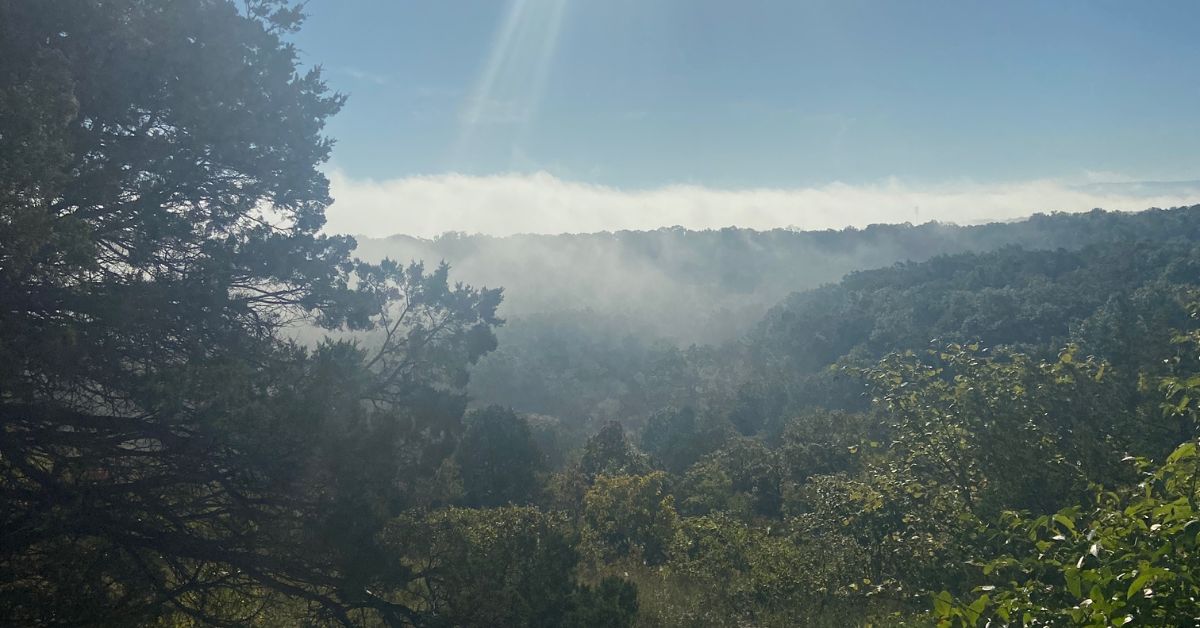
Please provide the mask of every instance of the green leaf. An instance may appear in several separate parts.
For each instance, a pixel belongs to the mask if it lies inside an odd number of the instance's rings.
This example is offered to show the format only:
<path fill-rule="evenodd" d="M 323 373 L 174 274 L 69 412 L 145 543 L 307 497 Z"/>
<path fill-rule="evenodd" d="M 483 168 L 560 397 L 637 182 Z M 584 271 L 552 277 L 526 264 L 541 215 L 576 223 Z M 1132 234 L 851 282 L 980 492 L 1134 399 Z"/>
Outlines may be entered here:
<path fill-rule="evenodd" d="M 1153 578 L 1153 574 L 1149 572 L 1141 572 L 1131 583 L 1127 590 L 1126 598 L 1133 598 L 1136 593 L 1143 589 L 1146 584 Z"/>
<path fill-rule="evenodd" d="M 1081 580 L 1077 569 L 1071 568 L 1064 569 L 1064 578 L 1065 578 L 1068 591 L 1076 598 L 1081 598 L 1082 596 Z"/>
<path fill-rule="evenodd" d="M 1168 465 L 1178 462 L 1181 460 L 1195 457 L 1197 449 L 1195 442 L 1188 442 L 1176 448 L 1172 454 L 1168 457 L 1166 461 Z"/>
<path fill-rule="evenodd" d="M 969 615 L 968 619 L 973 623 L 979 620 L 987 606 L 990 600 L 989 595 L 985 593 L 966 608 Z"/>
<path fill-rule="evenodd" d="M 941 617 L 949 617 L 951 608 L 953 603 L 953 598 L 949 592 L 943 590 L 934 596 L 934 611 L 936 616 Z"/>

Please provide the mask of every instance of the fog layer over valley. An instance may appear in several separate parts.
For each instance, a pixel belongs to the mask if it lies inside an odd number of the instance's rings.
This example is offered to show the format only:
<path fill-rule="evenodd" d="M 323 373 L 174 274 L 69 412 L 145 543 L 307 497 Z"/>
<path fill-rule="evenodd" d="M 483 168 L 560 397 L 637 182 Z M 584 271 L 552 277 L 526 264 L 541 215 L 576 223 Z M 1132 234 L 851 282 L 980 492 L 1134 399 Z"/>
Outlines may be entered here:
<path fill-rule="evenodd" d="M 431 239 L 400 235 L 384 238 L 358 237 L 355 254 L 370 262 L 388 258 L 398 261 L 448 262 L 454 279 L 478 287 L 503 287 L 505 298 L 499 312 L 511 321 L 538 314 L 572 312 L 581 318 L 614 319 L 639 338 L 655 338 L 681 345 L 718 343 L 737 338 L 786 295 L 840 280 L 846 273 L 966 251 L 985 251 L 1013 244 L 1031 249 L 1076 248 L 1115 237 L 1114 233 L 1158 239 L 1172 236 L 1171 212 L 1154 211 L 1149 216 L 1099 210 L 1084 214 L 1041 214 L 1019 221 L 967 226 L 939 223 L 886 225 L 821 231 L 727 229 L 698 231 L 676 227 L 645 231 L 624 231 L 587 234 L 490 236 L 450 233 Z"/>
<path fill-rule="evenodd" d="M 499 346 L 474 366 L 469 391 L 477 404 L 500 403 L 527 412 L 565 416 L 574 424 L 645 414 L 663 405 L 693 403 L 694 385 L 655 390 L 653 383 L 671 363 L 690 363 L 682 355 L 711 353 L 720 346 L 741 341 L 781 301 L 805 302 L 804 292 L 839 280 L 848 273 L 970 251 L 982 252 L 1012 246 L 1028 249 L 1078 249 L 1084 246 L 1122 240 L 1161 241 L 1196 232 L 1195 208 L 1127 213 L 1098 210 L 1081 214 L 1040 214 L 1021 221 L 967 226 L 935 223 L 872 226 L 864 229 L 814 231 L 726 229 L 697 232 L 680 228 L 590 234 L 497 236 L 454 234 L 428 239 L 399 235 L 387 238 L 359 238 L 356 253 L 368 260 L 448 262 L 452 279 L 476 286 L 503 287 L 505 297 L 499 310 L 506 323 L 497 330 Z M 721 359 L 719 372 L 692 373 L 690 377 L 717 379 L 726 387 L 741 379 L 733 362 Z"/>

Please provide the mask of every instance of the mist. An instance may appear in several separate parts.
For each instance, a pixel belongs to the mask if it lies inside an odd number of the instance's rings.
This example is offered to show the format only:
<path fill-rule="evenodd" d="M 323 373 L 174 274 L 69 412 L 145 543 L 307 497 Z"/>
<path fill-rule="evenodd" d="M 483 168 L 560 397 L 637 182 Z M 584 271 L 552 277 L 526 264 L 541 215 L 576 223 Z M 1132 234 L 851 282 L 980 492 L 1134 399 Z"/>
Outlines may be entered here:
<path fill-rule="evenodd" d="M 735 226 L 761 230 L 780 228 L 812 230 L 864 227 L 872 224 L 937 221 L 964 224 L 1020 219 L 1039 212 L 1077 212 L 1100 208 L 1125 211 L 1187 205 L 1200 201 L 1200 181 L 1144 182 L 1111 173 L 1087 173 L 1077 181 L 1046 179 L 988 184 L 965 181 L 922 185 L 895 178 L 869 184 L 832 183 L 810 187 L 723 189 L 686 183 L 646 189 L 627 189 L 566 179 L 544 172 L 474 176 L 452 173 L 378 180 L 354 177 L 334 168 L 329 174 L 335 204 L 328 210 L 326 232 L 379 237 L 400 234 L 429 238 L 448 232 L 493 235 L 583 233 L 624 230 L 647 230 L 675 226 L 700 230 Z"/>
<path fill-rule="evenodd" d="M 383 238 L 359 238 L 356 254 L 372 262 L 386 258 L 402 261 L 449 262 L 453 279 L 475 286 L 503 287 L 505 296 L 499 312 L 505 317 L 518 318 L 549 312 L 575 312 L 579 318 L 617 319 L 635 338 L 663 340 L 683 346 L 693 343 L 720 343 L 737 338 L 788 294 L 837 281 L 848 273 L 971 250 L 990 250 L 1010 244 L 1033 248 L 1079 248 L 1107 236 L 1102 226 L 1139 220 L 1128 214 L 1098 211 L 1069 220 L 1071 214 L 1040 215 L 1022 221 L 966 226 L 933 222 L 818 231 L 744 229 L 692 230 L 680 227 L 584 234 L 491 236 L 451 233 L 428 239 L 406 235 Z M 1144 215 L 1140 220 L 1153 224 L 1153 215 Z"/>

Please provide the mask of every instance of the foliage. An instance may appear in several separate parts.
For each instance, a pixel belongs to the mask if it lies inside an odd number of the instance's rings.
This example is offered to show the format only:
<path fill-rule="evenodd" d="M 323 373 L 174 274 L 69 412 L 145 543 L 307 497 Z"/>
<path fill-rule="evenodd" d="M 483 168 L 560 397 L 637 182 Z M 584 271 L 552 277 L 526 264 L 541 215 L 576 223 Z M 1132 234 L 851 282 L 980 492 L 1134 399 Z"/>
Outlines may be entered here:
<path fill-rule="evenodd" d="M 581 628 L 625 628 L 635 624 L 638 608 L 638 589 L 632 582 L 613 576 L 608 576 L 601 579 L 596 586 L 581 588 L 577 594 L 577 600 L 563 625 Z"/>
<path fill-rule="evenodd" d="M 1194 434 L 1200 427 L 1200 303 L 1195 303 L 1190 306 L 1191 326 L 1173 336 L 1172 343 L 1182 349 L 1179 353 L 1167 362 L 1170 366 L 1170 373 L 1160 378 L 1157 383 L 1164 398 L 1160 407 L 1164 417 L 1174 419 L 1181 434 Z"/>
<path fill-rule="evenodd" d="M 650 416 L 642 430 L 640 438 L 640 447 L 651 456 L 655 464 L 673 473 L 679 473 L 721 444 L 726 438 L 724 426 L 713 424 L 690 407 L 680 409 L 672 408 L 663 409 Z"/>
<path fill-rule="evenodd" d="M 585 542 L 605 560 L 629 556 L 652 565 L 664 562 L 678 523 L 673 497 L 668 494 L 666 487 L 667 476 L 661 472 L 653 472 L 647 475 L 599 476 L 585 496 L 581 515 Z"/>
<path fill-rule="evenodd" d="M 1152 625 L 1173 626 L 1192 625 L 1200 621 L 1195 600 L 1200 593 L 1200 558 L 1197 544 L 1200 461 L 1195 440 L 1181 445 L 1158 468 L 1141 459 L 1134 461 L 1145 473 L 1140 485 L 1121 494 L 1099 490 L 1086 507 L 1074 506 L 1050 515 L 1032 517 L 1018 512 L 1006 513 L 1001 526 L 993 531 L 1005 553 L 980 562 L 983 573 L 974 595 L 958 598 L 942 592 L 934 599 L 934 613 L 944 626 L 982 626 L 990 620 L 1032 626 L 1070 624 L 1089 626 Z"/>
<path fill-rule="evenodd" d="M 510 504 L 528 503 L 536 494 L 538 487 L 535 472 L 541 467 L 541 454 L 533 439 L 528 423 L 510 410 L 494 406 L 472 413 L 466 419 L 467 429 L 455 453 L 462 479 L 465 505 L 476 507 L 489 507 Z"/>
<path fill-rule="evenodd" d="M 455 444 L 468 365 L 492 347 L 499 293 L 450 284 L 447 269 L 351 259 L 352 238 L 320 235 L 329 187 L 319 168 L 331 149 L 322 127 L 344 99 L 327 91 L 318 69 L 299 71 L 297 52 L 285 38 L 300 22 L 296 7 L 276 0 L 183 2 L 6 0 L 0 7 L 0 287 L 6 305 L 0 313 L 0 528 L 0 601 L 6 624 L 33 625 L 72 623 L 138 624 L 174 612 L 208 623 L 241 623 L 284 597 L 314 620 L 350 624 L 353 609 L 374 608 L 398 618 L 406 614 L 371 593 L 383 566 L 373 539 L 383 522 L 414 501 Z M 332 328 L 366 330 L 380 338 L 369 352 L 351 341 L 326 341 L 304 349 L 285 339 L 286 326 L 302 319 Z"/>
<path fill-rule="evenodd" d="M 1098 486 L 1085 505 L 1075 505 L 1051 514 L 1037 516 L 1017 511 L 1006 511 L 999 525 L 988 530 L 997 553 L 977 562 L 982 572 L 974 597 L 958 598 L 943 590 L 934 598 L 934 613 L 941 625 L 977 626 L 994 619 L 1026 625 L 1053 625 L 1064 622 L 1090 626 L 1127 625 L 1187 625 L 1200 621 L 1195 601 L 1200 591 L 1200 521 L 1196 505 L 1200 497 L 1200 455 L 1194 438 L 1179 445 L 1160 466 L 1144 458 L 1126 457 L 1137 468 L 1140 482 L 1109 491 Z M 1164 415 L 1196 414 L 1185 398 L 1195 389 L 1194 376 L 1164 378 L 1160 385 L 1165 394 Z M 1193 334 L 1182 334 L 1179 339 L 1185 343 Z"/>
<path fill-rule="evenodd" d="M 671 575 L 689 583 L 701 592 L 695 601 L 707 624 L 761 624 L 768 618 L 791 615 L 793 623 L 811 600 L 809 595 L 815 582 L 810 579 L 811 555 L 803 546 L 778 531 L 773 534 L 771 529 L 751 526 L 721 514 L 683 519 L 671 552 L 669 567 Z"/>
<path fill-rule="evenodd" d="M 697 515 L 715 512 L 729 512 L 747 519 L 756 517 L 775 518 L 780 516 L 782 503 L 781 486 L 781 472 L 777 454 L 757 440 L 738 438 L 730 441 L 721 449 L 704 457 L 683 474 L 677 493 L 681 495 L 680 510 L 687 515 Z"/>
<path fill-rule="evenodd" d="M 878 447 L 885 438 L 885 430 L 869 416 L 838 411 L 817 411 L 808 412 L 791 420 L 784 430 L 777 448 L 781 470 L 783 508 L 785 513 L 798 514 L 804 510 L 800 497 L 804 487 L 813 477 L 845 472 L 861 471 L 865 456 L 859 454 Z"/>
<path fill-rule="evenodd" d="M 911 355 L 890 355 L 865 374 L 893 423 L 893 435 L 888 454 L 909 473 L 924 478 L 925 483 L 947 489 L 969 511 L 988 518 L 1007 507 L 1053 510 L 1082 496 L 1088 480 L 1111 482 L 1121 476 L 1114 463 L 1132 428 L 1108 417 L 1124 400 L 1105 382 L 1106 366 L 1091 359 L 1079 360 L 1073 347 L 1062 351 L 1055 362 L 1038 363 L 1021 354 L 1001 352 L 994 356 L 977 346 L 950 345 L 945 351 L 932 353 L 928 362 Z"/>
<path fill-rule="evenodd" d="M 590 625 L 627 626 L 637 606 L 636 589 L 617 579 L 605 579 L 594 588 L 577 583 L 573 576 L 577 559 L 570 527 L 562 514 L 544 513 L 529 507 L 509 507 L 493 509 L 451 509 L 435 512 L 423 518 L 404 517 L 392 522 L 384 533 L 385 545 L 401 562 L 397 569 L 413 571 L 414 578 L 408 590 L 392 593 L 418 611 L 418 622 L 426 626 L 579 626 Z"/>
<path fill-rule="evenodd" d="M 613 421 L 604 425 L 601 430 L 587 440 L 579 465 L 580 472 L 590 480 L 602 475 L 638 475 L 649 471 L 649 464 L 644 454 L 636 450 L 625 434 L 625 430 L 619 422 Z"/>

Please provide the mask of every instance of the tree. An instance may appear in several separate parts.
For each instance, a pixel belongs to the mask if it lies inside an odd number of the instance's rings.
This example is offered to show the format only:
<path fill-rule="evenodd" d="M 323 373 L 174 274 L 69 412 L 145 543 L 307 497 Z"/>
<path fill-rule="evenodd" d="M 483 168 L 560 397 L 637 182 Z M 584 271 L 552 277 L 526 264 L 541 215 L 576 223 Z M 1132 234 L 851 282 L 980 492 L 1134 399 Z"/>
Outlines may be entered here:
<path fill-rule="evenodd" d="M 658 411 L 650 416 L 641 434 L 640 443 L 643 449 L 651 455 L 655 463 L 671 473 L 678 473 L 686 469 L 707 453 L 720 446 L 727 436 L 721 426 L 703 425 L 702 420 L 698 418 L 694 409 L 687 407 L 680 409 L 671 408 Z"/>
<path fill-rule="evenodd" d="M 638 589 L 634 583 L 612 576 L 606 576 L 594 587 L 584 587 L 579 590 L 576 603 L 566 621 L 565 625 L 581 628 L 626 628 L 635 624 L 638 608 Z"/>
<path fill-rule="evenodd" d="M 679 492 L 681 496 L 680 511 L 686 514 L 707 514 L 715 512 L 725 512 L 747 519 L 755 517 L 779 517 L 781 508 L 781 474 L 777 455 L 758 440 L 740 437 L 732 439 L 721 449 L 705 456 L 683 475 Z"/>
<path fill-rule="evenodd" d="M 171 610 L 211 623 L 240 623 L 260 601 L 280 595 L 300 602 L 312 617 L 351 624 L 347 609 L 370 607 L 390 621 L 402 621 L 409 609 L 375 598 L 370 585 L 383 568 L 373 541 L 381 524 L 420 494 L 417 488 L 450 452 L 465 403 L 461 393 L 468 364 L 493 347 L 499 293 L 449 285 L 447 268 L 360 263 L 350 257 L 353 239 L 320 235 L 329 191 L 319 168 L 331 148 L 321 129 L 344 99 L 327 91 L 317 68 L 302 73 L 287 35 L 299 25 L 301 13 L 282 0 L 195 0 L 165 3 L 146 0 L 4 0 L 0 2 L 0 365 L 0 605 L 5 623 L 36 625 L 79 622 L 136 624 Z M 372 350 L 344 341 L 303 348 L 282 337 L 286 324 L 303 321 L 372 331 Z M 218 603 L 233 596 L 246 604 Z"/>
<path fill-rule="evenodd" d="M 956 596 L 945 590 L 934 596 L 933 612 L 940 626 L 980 626 L 995 620 L 1033 625 L 1075 624 L 1088 626 L 1157 625 L 1195 625 L 1200 619 L 1195 600 L 1200 593 L 1200 522 L 1200 448 L 1194 435 L 1179 445 L 1161 464 L 1132 456 L 1125 459 L 1138 469 L 1139 484 L 1110 490 L 1097 486 L 1087 500 L 1052 513 L 1038 515 L 1023 511 L 1008 511 L 985 530 L 991 552 L 971 561 L 982 568 L 972 593 Z M 1164 396 L 1162 411 L 1169 419 L 1182 419 L 1194 426 L 1200 412 L 1190 401 L 1200 387 L 1200 377 L 1186 373 L 1163 378 L 1159 385 Z M 1195 356 L 1200 336 L 1194 331 L 1177 335 L 1178 343 L 1189 345 Z"/>
<path fill-rule="evenodd" d="M 621 424 L 616 421 L 610 421 L 603 426 L 599 432 L 587 440 L 579 466 L 581 472 L 587 479 L 593 479 L 600 475 L 636 475 L 649 471 L 649 464 L 644 454 L 636 450 L 627 437 Z"/>
<path fill-rule="evenodd" d="M 819 615 L 830 610 L 812 602 L 819 588 L 832 588 L 828 570 L 829 558 L 820 548 L 808 547 L 800 540 L 769 528 L 755 527 L 721 513 L 681 519 L 679 532 L 673 543 L 667 570 L 671 576 L 687 583 L 692 595 L 690 612 L 707 625 L 801 625 L 824 624 L 834 619 Z"/>
<path fill-rule="evenodd" d="M 649 564 L 661 564 L 665 559 L 678 522 L 673 499 L 666 491 L 667 476 L 662 472 L 655 472 L 645 475 L 599 476 L 585 497 L 582 515 L 585 541 L 605 556 L 612 558 L 632 556 Z"/>
<path fill-rule="evenodd" d="M 410 569 L 418 576 L 409 591 L 421 601 L 413 606 L 419 612 L 424 624 L 454 626 L 494 626 L 501 625 L 556 626 L 569 611 L 576 586 L 571 575 L 577 560 L 564 516 L 542 513 L 533 508 L 506 507 L 494 509 L 451 509 L 439 511 L 426 517 L 401 517 L 389 524 L 384 533 L 385 545 L 400 563 L 397 570 Z"/>
<path fill-rule="evenodd" d="M 473 508 L 526 503 L 533 498 L 538 488 L 535 473 L 541 466 L 541 454 L 533 440 L 529 426 L 524 419 L 507 409 L 495 405 L 469 415 L 467 430 L 455 454 L 462 478 L 465 503 Z"/>
<path fill-rule="evenodd" d="M 862 458 L 856 454 L 860 449 L 870 447 L 873 442 L 877 447 L 884 438 L 882 426 L 865 415 L 855 414 L 838 411 L 812 411 L 792 419 L 783 431 L 779 448 L 784 476 L 790 487 L 802 486 L 811 476 L 858 470 Z"/>
<path fill-rule="evenodd" d="M 416 577 L 407 581 L 407 588 L 391 591 L 392 595 L 420 600 L 412 605 L 422 626 L 610 626 L 615 628 L 630 625 L 637 607 L 637 589 L 631 584 L 616 578 L 604 578 L 594 588 L 578 582 L 574 576 L 578 559 L 572 530 L 564 513 L 546 513 L 531 507 L 508 507 L 486 509 L 449 508 L 423 516 L 407 514 L 392 521 L 383 532 L 384 545 L 397 563 L 395 571 L 411 570 Z"/>
<path fill-rule="evenodd" d="M 923 360 L 912 354 L 893 354 L 865 373 L 872 385 L 875 398 L 886 412 L 893 431 L 888 456 L 923 483 L 951 489 L 965 509 L 989 519 L 1005 509 L 1028 507 L 1050 512 L 1073 502 L 1086 492 L 1088 480 L 1113 484 L 1125 475 L 1112 461 L 1134 429 L 1130 422 L 1128 401 L 1107 381 L 1108 365 L 1093 359 L 1078 359 L 1074 347 L 1063 350 L 1056 361 L 1038 362 L 1023 354 L 1007 351 L 990 352 L 976 345 L 950 345 L 942 352 L 929 352 Z"/>
<path fill-rule="evenodd" d="M 991 621 L 1037 625 L 1121 626 L 1126 624 L 1171 626 L 1194 625 L 1200 618 L 1195 601 L 1200 592 L 1200 545 L 1196 535 L 1200 462 L 1195 441 L 1182 443 L 1160 466 L 1143 459 L 1134 461 L 1145 474 L 1144 487 L 1118 494 L 1099 490 L 1085 506 L 1076 505 L 1052 514 L 1036 516 L 1010 511 L 989 531 L 1002 553 L 973 561 L 983 568 L 973 593 L 957 597 L 943 591 L 934 597 L 934 613 L 941 626 L 981 626 Z"/>

